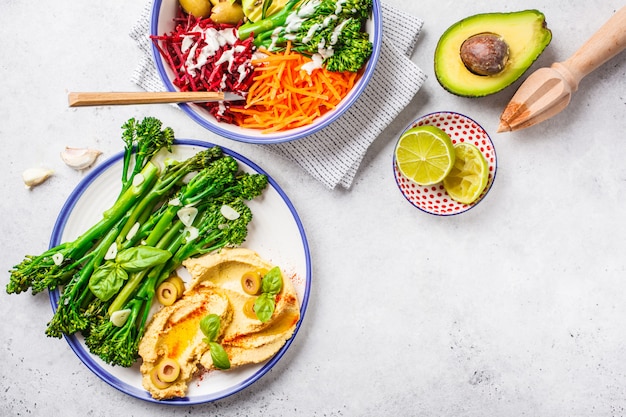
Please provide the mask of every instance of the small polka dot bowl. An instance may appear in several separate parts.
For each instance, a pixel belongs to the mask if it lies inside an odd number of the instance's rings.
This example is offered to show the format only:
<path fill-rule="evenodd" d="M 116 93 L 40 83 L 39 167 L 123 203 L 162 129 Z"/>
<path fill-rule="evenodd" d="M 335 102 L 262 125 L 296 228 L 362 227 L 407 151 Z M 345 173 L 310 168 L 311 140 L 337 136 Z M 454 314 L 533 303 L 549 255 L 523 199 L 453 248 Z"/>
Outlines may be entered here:
<path fill-rule="evenodd" d="M 459 113 L 443 111 L 425 115 L 410 124 L 403 133 L 416 126 L 431 125 L 439 128 L 449 135 L 454 145 L 460 142 L 467 142 L 477 146 L 487 161 L 489 172 L 488 182 L 484 190 L 477 200 L 470 204 L 463 204 L 452 199 L 445 190 L 442 183 L 426 186 L 418 185 L 403 175 L 398 168 L 394 151 L 393 168 L 396 182 L 404 197 L 414 206 L 427 213 L 440 216 L 449 216 L 464 213 L 480 203 L 485 197 L 491 188 L 495 179 L 497 167 L 497 159 L 494 145 L 485 130 L 476 122 L 470 118 Z"/>

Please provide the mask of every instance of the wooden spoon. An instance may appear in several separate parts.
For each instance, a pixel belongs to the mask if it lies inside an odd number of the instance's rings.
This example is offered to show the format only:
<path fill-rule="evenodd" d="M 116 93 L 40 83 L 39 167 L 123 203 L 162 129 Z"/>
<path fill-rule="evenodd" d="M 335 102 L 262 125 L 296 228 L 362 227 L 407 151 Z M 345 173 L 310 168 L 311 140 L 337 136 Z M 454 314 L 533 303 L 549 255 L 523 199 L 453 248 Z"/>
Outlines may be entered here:
<path fill-rule="evenodd" d="M 241 96 L 232 93 L 212 92 L 69 92 L 68 97 L 69 107 L 112 105 L 145 104 L 168 103 L 195 102 L 229 101 L 244 100 Z"/>
<path fill-rule="evenodd" d="M 514 131 L 534 125 L 552 117 L 568 106 L 572 95 L 577 89 L 581 79 L 622 51 L 626 46 L 626 6 L 619 10 L 576 52 L 567 61 L 554 63 L 551 67 L 539 69 L 529 76 L 521 85 L 505 109 L 500 117 L 500 122 L 497 132 Z"/>

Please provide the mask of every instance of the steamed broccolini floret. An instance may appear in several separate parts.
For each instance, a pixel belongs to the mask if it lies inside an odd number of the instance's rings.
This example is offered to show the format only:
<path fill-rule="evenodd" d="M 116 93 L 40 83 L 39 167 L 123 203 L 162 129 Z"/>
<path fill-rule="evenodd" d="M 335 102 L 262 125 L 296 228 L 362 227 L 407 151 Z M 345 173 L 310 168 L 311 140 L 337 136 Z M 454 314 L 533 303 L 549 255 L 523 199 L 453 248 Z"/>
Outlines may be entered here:
<path fill-rule="evenodd" d="M 113 205 L 103 213 L 102 219 L 74 241 L 63 243 L 46 251 L 38 256 L 27 255 L 24 260 L 10 271 L 10 280 L 6 287 L 6 293 L 22 293 L 30 288 L 33 294 L 65 284 L 76 273 L 80 270 L 84 257 L 105 234 L 148 192 L 156 180 L 159 170 L 149 159 L 160 150 L 164 148 L 169 150 L 173 141 L 173 133 L 170 128 L 164 128 L 158 119 L 148 117 L 139 122 L 132 118 L 124 124 L 122 136 L 125 143 L 123 180 L 122 191 Z M 140 184 L 133 184 L 133 178 L 141 173 L 143 180 Z"/>
<path fill-rule="evenodd" d="M 171 147 L 174 140 L 174 132 L 170 127 L 162 128 L 162 122 L 158 119 L 154 117 L 146 117 L 140 122 L 132 118 L 123 124 L 122 138 L 125 143 L 125 148 L 123 161 L 122 182 L 122 192 L 131 185 L 134 177 L 153 156 L 162 149 L 166 149 L 171 152 Z M 134 157 L 134 164 L 130 163 Z"/>
<path fill-rule="evenodd" d="M 162 129 L 161 122 L 153 118 L 147 118 L 140 122 L 131 119 L 124 124 L 123 139 L 126 145 L 123 164 L 122 191 L 113 205 L 103 213 L 103 218 L 73 242 L 65 242 L 37 256 L 28 256 L 11 271 L 11 278 L 5 290 L 9 293 L 19 293 L 31 289 L 32 293 L 64 286 L 55 312 L 46 329 L 47 336 L 56 337 L 81 332 L 91 352 L 112 365 L 129 366 L 136 361 L 138 347 L 147 321 L 157 285 L 179 267 L 186 258 L 217 250 L 223 247 L 240 245 L 245 239 L 252 213 L 244 202 L 260 195 L 267 186 L 268 180 L 265 175 L 240 173 L 237 161 L 216 146 L 197 153 L 184 161 L 167 161 L 162 171 L 152 159 L 160 149 L 171 149 L 173 134 L 170 128 Z M 184 207 L 195 207 L 199 212 L 190 225 L 176 214 Z M 146 254 L 130 258 L 132 268 L 120 275 L 124 257 L 119 254 L 127 250 Z M 126 308 L 131 313 L 124 324 L 111 322 L 111 314 Z M 239 216 L 226 218 L 222 213 L 223 205 L 229 205 Z M 155 251 L 168 255 L 153 262 Z M 193 174 L 187 183 L 188 174 Z"/>
<path fill-rule="evenodd" d="M 347 71 L 356 72 L 363 66 L 372 53 L 373 47 L 363 26 L 372 9 L 372 0 L 305 0 L 296 7 L 290 3 L 274 15 L 253 23 L 244 24 L 239 29 L 239 36 L 243 39 L 254 34 L 256 46 L 272 50 L 282 50 L 290 41 L 293 50 L 309 55 L 320 55 L 326 68 L 331 71 Z"/>
<path fill-rule="evenodd" d="M 352 17 L 361 20 L 367 19 L 370 15 L 373 4 L 373 0 L 321 0 L 318 9 L 320 14 L 325 15 L 336 15 L 340 17 Z M 320 1 L 318 0 L 308 0 L 311 1 Z"/>
<path fill-rule="evenodd" d="M 215 146 L 199 152 L 187 159 L 181 162 L 172 162 L 167 165 L 164 171 L 158 178 L 156 182 L 146 195 L 133 209 L 128 218 L 124 227 L 119 235 L 117 243 L 120 250 L 130 230 L 138 223 L 140 227 L 148 220 L 155 208 L 172 194 L 180 188 L 181 182 L 187 175 L 204 169 L 223 157 L 222 149 Z M 136 243 L 138 238 L 135 238 L 126 243 Z"/>
<path fill-rule="evenodd" d="M 127 367 L 132 365 L 138 357 L 138 347 L 146 326 L 157 286 L 177 269 L 185 259 L 211 252 L 227 246 L 237 246 L 244 242 L 247 235 L 247 226 L 252 219 L 252 213 L 241 196 L 227 194 L 198 206 L 199 213 L 193 224 L 198 231 L 194 238 L 185 233 L 177 233 L 167 247 L 174 255 L 164 264 L 158 265 L 147 272 L 146 277 L 140 284 L 133 296 L 118 307 L 130 310 L 129 318 L 121 327 L 117 327 L 108 319 L 108 315 L 101 315 L 85 340 L 91 352 L 109 364 Z M 240 215 L 235 219 L 226 219 L 220 209 L 226 203 Z M 263 181 L 253 180 L 258 185 Z"/>

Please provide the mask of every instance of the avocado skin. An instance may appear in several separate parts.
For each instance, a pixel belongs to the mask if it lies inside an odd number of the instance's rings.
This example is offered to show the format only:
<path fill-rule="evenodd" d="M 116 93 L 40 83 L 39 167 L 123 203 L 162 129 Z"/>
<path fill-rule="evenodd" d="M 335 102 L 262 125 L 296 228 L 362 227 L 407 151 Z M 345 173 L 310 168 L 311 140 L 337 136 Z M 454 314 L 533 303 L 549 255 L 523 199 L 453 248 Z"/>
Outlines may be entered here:
<path fill-rule="evenodd" d="M 543 13 L 534 9 L 505 13 L 486 13 L 474 15 L 461 20 L 449 27 L 441 36 L 435 50 L 434 63 L 435 75 L 440 85 L 449 92 L 459 96 L 476 98 L 496 93 L 507 87 L 521 77 L 551 42 L 552 34 L 548 27 Z M 502 36 L 509 46 L 510 54 L 509 60 L 503 71 L 496 75 L 484 76 L 474 74 L 467 69 L 460 58 L 460 46 L 464 40 L 473 35 L 487 32 Z"/>

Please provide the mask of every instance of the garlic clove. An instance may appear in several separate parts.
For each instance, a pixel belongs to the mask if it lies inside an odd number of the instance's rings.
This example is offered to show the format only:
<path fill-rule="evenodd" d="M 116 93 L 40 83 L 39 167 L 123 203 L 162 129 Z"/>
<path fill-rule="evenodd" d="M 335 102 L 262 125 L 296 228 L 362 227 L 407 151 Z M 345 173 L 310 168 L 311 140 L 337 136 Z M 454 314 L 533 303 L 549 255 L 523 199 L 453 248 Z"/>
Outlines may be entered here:
<path fill-rule="evenodd" d="M 29 189 L 42 183 L 55 173 L 51 170 L 46 168 L 29 168 L 22 173 L 23 181 L 25 185 Z"/>
<path fill-rule="evenodd" d="M 191 227 L 198 213 L 198 209 L 192 206 L 188 206 L 181 209 L 177 211 L 177 215 L 185 227 Z"/>
<path fill-rule="evenodd" d="M 86 148 L 78 148 L 66 147 L 64 151 L 61 152 L 61 157 L 68 166 L 77 170 L 83 170 L 88 168 L 93 165 L 93 164 L 102 152 L 98 150 Z"/>

